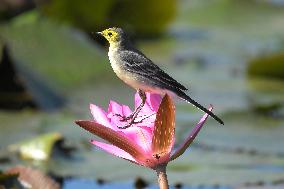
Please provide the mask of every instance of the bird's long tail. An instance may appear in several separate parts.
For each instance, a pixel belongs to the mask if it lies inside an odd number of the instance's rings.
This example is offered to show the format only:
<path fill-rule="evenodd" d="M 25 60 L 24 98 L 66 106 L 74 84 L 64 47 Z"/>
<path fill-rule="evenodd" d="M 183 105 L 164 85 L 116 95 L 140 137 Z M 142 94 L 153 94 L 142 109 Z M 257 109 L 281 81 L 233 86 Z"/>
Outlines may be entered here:
<path fill-rule="evenodd" d="M 181 91 L 180 90 L 177 94 L 178 96 L 189 103 L 193 104 L 195 106 L 204 112 L 208 114 L 217 121 L 221 124 L 224 125 L 224 123 L 220 118 L 210 111 L 208 110 L 197 102 L 183 92 Z"/>

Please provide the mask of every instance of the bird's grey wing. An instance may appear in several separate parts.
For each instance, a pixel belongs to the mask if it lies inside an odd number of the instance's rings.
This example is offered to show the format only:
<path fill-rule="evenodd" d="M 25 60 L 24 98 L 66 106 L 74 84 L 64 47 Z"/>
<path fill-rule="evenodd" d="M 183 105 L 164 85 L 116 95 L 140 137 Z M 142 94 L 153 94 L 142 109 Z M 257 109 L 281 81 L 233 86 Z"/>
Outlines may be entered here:
<path fill-rule="evenodd" d="M 171 90 L 175 89 L 182 90 L 187 90 L 187 88 L 185 87 L 170 76 L 161 69 L 156 65 L 149 59 L 146 56 L 139 52 L 127 51 L 123 51 L 120 55 L 121 60 L 124 62 L 125 69 L 128 71 L 139 75 L 147 80 L 152 80 L 156 83 L 155 84 L 166 89 L 171 89 Z"/>

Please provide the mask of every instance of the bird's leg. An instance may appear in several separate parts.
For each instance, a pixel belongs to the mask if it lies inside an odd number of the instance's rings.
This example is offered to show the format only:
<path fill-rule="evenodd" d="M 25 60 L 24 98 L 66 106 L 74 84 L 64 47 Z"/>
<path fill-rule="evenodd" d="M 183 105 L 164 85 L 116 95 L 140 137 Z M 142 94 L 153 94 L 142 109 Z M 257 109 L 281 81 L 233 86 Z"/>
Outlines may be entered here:
<path fill-rule="evenodd" d="M 153 113 L 149 115 L 145 115 L 145 117 L 144 117 L 140 120 L 138 121 L 133 122 L 135 123 L 141 123 L 146 119 L 147 119 L 152 116 L 156 114 L 157 113 Z"/>
<path fill-rule="evenodd" d="M 129 120 L 133 118 L 134 117 L 137 117 L 138 114 L 140 112 L 144 105 L 146 101 L 146 95 L 143 91 L 139 89 L 138 92 L 139 95 L 142 101 L 140 105 L 129 115 L 128 116 L 124 116 L 120 114 L 115 114 L 115 116 L 117 116 L 121 118 L 120 121 L 124 122 Z M 136 116 L 135 116 L 136 112 L 137 114 Z"/>
<path fill-rule="evenodd" d="M 120 127 L 118 128 L 125 129 L 131 126 L 131 125 L 136 123 L 135 120 L 137 116 L 143 107 L 146 101 L 146 95 L 144 91 L 140 90 L 138 92 L 141 99 L 142 100 L 140 104 L 135 110 L 135 111 L 130 114 L 130 115 L 126 117 L 126 120 L 130 120 L 128 124 L 126 126 Z"/>

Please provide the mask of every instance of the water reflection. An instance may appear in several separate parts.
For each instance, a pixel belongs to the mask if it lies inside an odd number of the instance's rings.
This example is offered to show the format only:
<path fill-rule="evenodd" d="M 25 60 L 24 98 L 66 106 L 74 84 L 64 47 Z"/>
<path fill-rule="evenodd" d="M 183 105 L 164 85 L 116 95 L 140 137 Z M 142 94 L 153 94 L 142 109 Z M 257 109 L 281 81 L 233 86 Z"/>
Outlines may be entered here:
<path fill-rule="evenodd" d="M 80 179 L 71 179 L 64 182 L 64 186 L 63 189 L 76 189 L 80 188 L 89 189 L 114 189 L 119 188 L 130 189 L 137 188 L 139 189 L 139 187 L 134 187 L 134 184 L 130 182 L 116 183 L 109 183 L 101 185 L 95 182 L 90 180 Z M 178 188 L 187 189 L 232 189 L 232 187 L 224 186 L 217 186 L 219 185 L 213 186 L 206 186 L 202 185 L 196 186 L 183 186 L 178 184 L 174 186 L 170 186 L 171 189 L 180 189 Z M 146 187 L 148 189 L 158 189 L 158 187 L 154 185 L 151 185 Z"/>

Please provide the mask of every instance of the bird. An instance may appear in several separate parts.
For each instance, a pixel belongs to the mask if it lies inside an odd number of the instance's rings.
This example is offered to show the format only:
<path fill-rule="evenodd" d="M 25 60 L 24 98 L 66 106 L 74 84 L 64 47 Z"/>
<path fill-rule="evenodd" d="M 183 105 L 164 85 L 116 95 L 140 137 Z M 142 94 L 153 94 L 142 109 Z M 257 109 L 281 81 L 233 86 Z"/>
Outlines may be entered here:
<path fill-rule="evenodd" d="M 128 121 L 127 125 L 120 127 L 121 129 L 125 129 L 129 127 L 135 123 L 135 119 L 143 107 L 146 101 L 146 92 L 148 92 L 163 95 L 167 94 L 171 95 L 175 95 L 198 108 L 209 115 L 221 124 L 225 124 L 220 118 L 197 102 L 190 97 L 185 93 L 188 89 L 173 78 L 154 63 L 135 47 L 128 36 L 124 30 L 118 27 L 112 27 L 96 33 L 102 36 L 107 40 L 109 44 L 109 48 L 108 55 L 111 66 L 116 75 L 124 82 L 131 87 L 135 89 L 138 93 L 141 99 L 141 103 L 129 116 L 125 117 L 118 114 L 117 115 L 122 117 L 121 121 Z"/>

